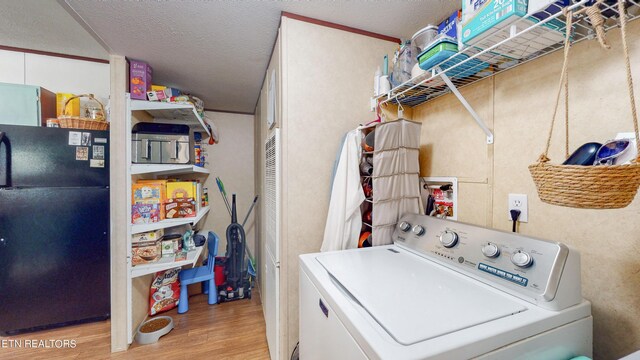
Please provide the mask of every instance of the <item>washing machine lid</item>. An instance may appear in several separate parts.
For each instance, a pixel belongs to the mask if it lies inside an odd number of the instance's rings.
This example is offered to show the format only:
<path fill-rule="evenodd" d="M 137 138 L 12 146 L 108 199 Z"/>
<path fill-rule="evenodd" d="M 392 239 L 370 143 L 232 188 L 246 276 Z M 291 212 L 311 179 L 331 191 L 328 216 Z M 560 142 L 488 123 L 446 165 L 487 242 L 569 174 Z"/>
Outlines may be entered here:
<path fill-rule="evenodd" d="M 527 310 L 525 306 L 513 300 L 509 295 L 488 289 L 486 285 L 397 247 L 368 249 L 364 251 L 346 251 L 317 256 L 317 260 L 327 271 L 336 283 L 353 296 L 357 301 L 394 340 L 403 345 L 410 345 L 515 314 Z"/>

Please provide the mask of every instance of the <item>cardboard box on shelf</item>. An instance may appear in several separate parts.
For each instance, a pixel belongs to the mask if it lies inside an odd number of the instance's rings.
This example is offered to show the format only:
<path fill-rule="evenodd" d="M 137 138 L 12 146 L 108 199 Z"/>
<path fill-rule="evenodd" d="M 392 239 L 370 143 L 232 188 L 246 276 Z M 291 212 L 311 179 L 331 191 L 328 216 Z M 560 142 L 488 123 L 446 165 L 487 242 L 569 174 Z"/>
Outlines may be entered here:
<path fill-rule="evenodd" d="M 161 204 L 132 204 L 132 224 L 139 224 L 152 223 L 160 221 Z"/>
<path fill-rule="evenodd" d="M 161 251 L 162 257 L 171 257 L 175 255 L 175 249 L 174 245 L 175 241 L 170 239 L 171 240 L 162 240 L 161 243 Z"/>
<path fill-rule="evenodd" d="M 166 189 L 167 180 L 141 180 L 132 185 L 132 204 L 139 203 L 149 203 L 162 205 L 167 201 Z M 165 219 L 164 207 L 160 205 L 160 221 Z M 148 197 L 151 191 L 152 196 Z"/>
<path fill-rule="evenodd" d="M 527 0 L 478 0 L 476 1 L 463 1 L 462 6 L 462 39 L 464 44 L 473 44 L 472 40 L 481 36 L 486 37 L 498 30 L 498 26 L 503 27 L 525 16 L 527 12 Z"/>
<path fill-rule="evenodd" d="M 140 203 L 141 204 L 158 204 L 162 203 L 164 193 L 163 184 L 156 182 L 146 182 L 144 183 L 138 183 L 132 184 L 132 204 Z"/>
<path fill-rule="evenodd" d="M 134 60 L 130 60 L 130 95 L 131 99 L 143 100 L 147 100 L 147 91 L 151 90 L 152 74 L 152 68 L 147 63 L 140 61 Z"/>
<path fill-rule="evenodd" d="M 196 208 L 195 202 L 194 198 L 172 198 L 164 205 L 166 217 L 168 219 L 178 218 L 195 217 L 197 213 Z"/>
<path fill-rule="evenodd" d="M 158 230 L 152 231 L 133 234 L 132 237 L 132 243 L 142 242 L 155 241 L 161 240 L 164 234 L 164 229 L 160 229 Z"/>
<path fill-rule="evenodd" d="M 156 262 L 160 258 L 161 252 L 161 242 L 156 240 L 154 241 L 148 241 L 132 243 L 132 265 L 144 264 Z"/>
<path fill-rule="evenodd" d="M 164 91 L 162 90 L 153 90 L 147 92 L 147 97 L 149 101 L 159 101 L 163 100 L 167 98 Z"/>
<path fill-rule="evenodd" d="M 168 199 L 177 198 L 195 198 L 195 187 L 193 181 L 177 181 L 173 182 L 166 182 L 166 194 Z"/>

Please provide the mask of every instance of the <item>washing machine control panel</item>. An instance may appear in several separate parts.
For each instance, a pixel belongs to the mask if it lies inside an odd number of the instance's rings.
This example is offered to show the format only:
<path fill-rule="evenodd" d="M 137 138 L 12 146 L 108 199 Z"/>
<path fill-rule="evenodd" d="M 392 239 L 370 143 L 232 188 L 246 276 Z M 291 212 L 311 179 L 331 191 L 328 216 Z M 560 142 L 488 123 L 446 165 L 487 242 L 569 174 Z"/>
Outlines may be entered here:
<path fill-rule="evenodd" d="M 563 244 L 529 237 L 518 234 L 480 227 L 468 224 L 421 215 L 404 215 L 399 222 L 393 235 L 395 244 L 455 270 L 469 275 L 484 282 L 538 299 L 549 301 L 555 297 L 562 272 L 570 250 Z"/>

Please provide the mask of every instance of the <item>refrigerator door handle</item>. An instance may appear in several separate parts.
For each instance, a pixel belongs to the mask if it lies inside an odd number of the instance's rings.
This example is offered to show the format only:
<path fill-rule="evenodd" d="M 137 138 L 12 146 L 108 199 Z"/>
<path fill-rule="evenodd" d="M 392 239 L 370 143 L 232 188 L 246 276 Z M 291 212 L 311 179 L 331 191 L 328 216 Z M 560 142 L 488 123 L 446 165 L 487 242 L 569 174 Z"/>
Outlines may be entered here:
<path fill-rule="evenodd" d="M 0 154 L 4 143 L 4 147 L 6 150 L 6 159 L 4 164 L 0 168 L 0 178 L 2 178 L 3 183 L 0 183 L 0 188 L 5 188 L 9 186 L 9 173 L 10 159 L 9 148 L 4 139 L 5 137 L 5 132 L 0 132 Z"/>

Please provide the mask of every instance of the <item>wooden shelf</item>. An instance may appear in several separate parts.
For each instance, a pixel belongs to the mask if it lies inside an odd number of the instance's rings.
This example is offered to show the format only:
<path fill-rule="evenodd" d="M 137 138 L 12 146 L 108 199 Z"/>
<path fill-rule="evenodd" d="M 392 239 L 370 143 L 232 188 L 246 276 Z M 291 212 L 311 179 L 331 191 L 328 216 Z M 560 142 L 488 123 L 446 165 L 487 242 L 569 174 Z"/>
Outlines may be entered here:
<path fill-rule="evenodd" d="M 180 165 L 166 164 L 131 164 L 131 174 L 134 175 L 146 174 L 163 175 L 169 175 L 190 174 L 194 173 L 199 174 L 209 174 L 210 172 L 208 169 L 201 167 L 189 164 Z"/>
<path fill-rule="evenodd" d="M 210 206 L 205 206 L 197 213 L 196 217 L 183 218 L 162 220 L 158 222 L 153 223 L 139 224 L 131 224 L 131 233 L 134 234 L 138 233 L 151 231 L 176 226 L 187 224 L 194 224 L 200 221 L 210 210 Z"/>
<path fill-rule="evenodd" d="M 181 267 L 186 265 L 190 265 L 195 266 L 195 264 L 200 257 L 202 252 L 203 246 L 200 246 L 193 250 L 188 252 L 186 260 L 178 261 L 174 261 L 173 258 L 168 257 L 162 258 L 157 262 L 148 264 L 144 264 L 133 266 L 131 269 L 131 278 L 133 278 L 157 272 L 166 270 L 177 267 Z"/>
<path fill-rule="evenodd" d="M 155 101 L 131 100 L 131 111 L 146 111 L 156 122 L 163 123 L 178 123 L 188 125 L 195 130 L 205 132 L 208 136 L 212 136 L 203 120 L 191 104 L 174 103 Z"/>

